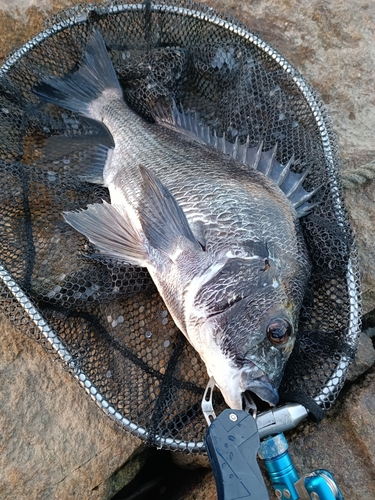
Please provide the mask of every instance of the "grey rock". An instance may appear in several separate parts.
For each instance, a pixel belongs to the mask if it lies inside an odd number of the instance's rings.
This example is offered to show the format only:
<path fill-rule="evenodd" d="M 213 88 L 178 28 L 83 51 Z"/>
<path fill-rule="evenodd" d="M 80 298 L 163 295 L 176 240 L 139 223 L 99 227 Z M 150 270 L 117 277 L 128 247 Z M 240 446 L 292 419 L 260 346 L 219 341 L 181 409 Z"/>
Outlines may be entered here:
<path fill-rule="evenodd" d="M 357 353 L 353 363 L 352 364 L 349 369 L 347 377 L 347 381 L 352 381 L 356 380 L 359 376 L 366 372 L 375 362 L 375 352 L 371 338 L 367 335 L 361 331 Z"/>
<path fill-rule="evenodd" d="M 92 402 L 74 379 L 36 342 L 21 334 L 1 315 L 0 324 L 0 498 L 11 500 L 67 500 L 73 498 L 98 500 L 109 499 L 135 476 L 146 458 L 144 446 L 139 439 L 125 432 L 113 422 Z"/>

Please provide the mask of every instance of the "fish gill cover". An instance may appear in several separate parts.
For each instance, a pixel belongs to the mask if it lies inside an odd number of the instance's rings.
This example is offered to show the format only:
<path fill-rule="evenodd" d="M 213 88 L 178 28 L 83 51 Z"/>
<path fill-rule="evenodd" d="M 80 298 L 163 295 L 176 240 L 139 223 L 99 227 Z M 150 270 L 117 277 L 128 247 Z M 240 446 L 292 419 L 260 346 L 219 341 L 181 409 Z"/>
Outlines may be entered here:
<path fill-rule="evenodd" d="M 77 70 L 94 27 L 102 35 L 129 106 L 146 120 L 153 121 L 153 109 L 158 101 L 175 102 L 182 112 L 198 118 L 201 126 L 232 143 L 256 148 L 262 142 L 263 152 L 276 148 L 276 160 L 284 165 L 294 158 L 291 168 L 297 174 L 308 171 L 303 186 L 309 193 L 321 186 L 311 199 L 313 209 L 299 220 L 313 269 L 303 300 L 296 343 L 279 389 L 281 401 L 296 401 L 304 405 L 316 419 L 321 419 L 335 400 L 345 380 L 346 372 L 355 354 L 360 320 L 359 277 L 356 250 L 342 198 L 337 149 L 326 109 L 314 89 L 273 48 L 236 21 L 194 2 L 116 2 L 76 7 L 52 18 L 45 30 L 9 57 L 0 70 L 0 206 L 1 286 L 0 307 L 21 331 L 36 339 L 75 375 L 92 398 L 121 425 L 153 444 L 174 449 L 202 450 L 206 426 L 199 406 L 208 378 L 204 364 L 174 323 L 146 269 L 96 255 L 89 241 L 65 222 L 61 213 L 87 208 L 88 204 L 110 201 L 108 190 L 81 177 L 86 165 L 101 165 L 113 140 L 104 126 L 93 120 L 42 102 L 33 90 L 50 78 L 63 77 Z M 226 405 L 218 391 L 214 403 L 220 409 Z"/>

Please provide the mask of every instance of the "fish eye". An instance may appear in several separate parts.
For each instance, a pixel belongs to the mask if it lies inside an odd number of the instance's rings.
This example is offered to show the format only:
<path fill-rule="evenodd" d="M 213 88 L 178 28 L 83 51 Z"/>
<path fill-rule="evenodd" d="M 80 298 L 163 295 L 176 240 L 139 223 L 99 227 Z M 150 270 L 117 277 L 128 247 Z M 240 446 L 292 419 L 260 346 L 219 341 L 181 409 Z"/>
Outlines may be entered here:
<path fill-rule="evenodd" d="M 266 330 L 267 336 L 271 343 L 277 345 L 282 345 L 288 342 L 289 339 L 292 334 L 292 327 L 290 323 L 284 319 L 276 318 L 271 321 L 268 325 Z"/>

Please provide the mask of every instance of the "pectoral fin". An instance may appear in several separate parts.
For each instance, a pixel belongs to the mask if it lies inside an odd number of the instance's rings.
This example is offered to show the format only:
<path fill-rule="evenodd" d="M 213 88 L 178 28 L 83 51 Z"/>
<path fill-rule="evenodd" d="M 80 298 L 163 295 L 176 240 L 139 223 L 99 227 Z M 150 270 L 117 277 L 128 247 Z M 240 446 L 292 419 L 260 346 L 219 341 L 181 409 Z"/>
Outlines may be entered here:
<path fill-rule="evenodd" d="M 177 241 L 182 238 L 190 242 L 190 248 L 194 248 L 198 251 L 202 251 L 202 247 L 194 235 L 190 227 L 185 214 L 175 198 L 167 188 L 157 177 L 144 167 L 140 165 L 140 169 L 143 181 L 143 195 L 139 211 L 140 218 L 143 230 L 151 246 L 162 251 L 169 256 L 173 253 Z"/>

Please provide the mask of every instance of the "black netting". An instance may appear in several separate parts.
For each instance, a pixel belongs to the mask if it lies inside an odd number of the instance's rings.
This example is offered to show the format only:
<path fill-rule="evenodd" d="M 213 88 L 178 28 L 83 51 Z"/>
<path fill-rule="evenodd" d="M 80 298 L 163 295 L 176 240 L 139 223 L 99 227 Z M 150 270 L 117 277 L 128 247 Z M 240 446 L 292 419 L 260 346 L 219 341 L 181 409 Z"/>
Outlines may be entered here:
<path fill-rule="evenodd" d="M 61 213 L 109 198 L 106 189 L 81 181 L 75 173 L 94 156 L 97 144 L 112 144 L 107 131 L 97 123 L 40 103 L 32 88 L 48 76 L 62 76 L 76 68 L 93 27 L 98 28 L 104 38 L 128 102 L 138 113 L 151 120 L 150 105 L 162 98 L 175 100 L 180 108 L 197 114 L 202 122 L 230 139 L 257 145 L 262 139 L 265 151 L 278 144 L 277 159 L 283 164 L 294 156 L 296 171 L 311 170 L 304 183 L 307 190 L 323 185 L 313 201 L 320 202 L 301 222 L 313 265 L 312 276 L 301 313 L 299 337 L 285 374 L 280 392 L 284 401 L 299 401 L 320 419 L 336 398 L 356 349 L 359 320 L 359 283 L 357 258 L 346 212 L 343 206 L 336 147 L 325 108 L 315 92 L 292 67 L 268 45 L 239 24 L 193 2 L 174 1 L 144 4 L 115 2 L 92 6 L 79 6 L 53 18 L 43 32 L 10 57 L 0 71 L 0 238 L 2 273 L 1 306 L 22 331 L 34 337 L 63 360 L 95 400 L 120 423 L 150 442 L 173 448 L 200 449 L 205 430 L 200 403 L 207 380 L 206 371 L 200 359 L 173 323 L 146 270 L 126 267 L 120 263 L 90 258 L 91 249 L 86 239 L 63 221 Z M 216 404 L 222 408 L 223 399 L 217 393 Z"/>

